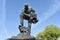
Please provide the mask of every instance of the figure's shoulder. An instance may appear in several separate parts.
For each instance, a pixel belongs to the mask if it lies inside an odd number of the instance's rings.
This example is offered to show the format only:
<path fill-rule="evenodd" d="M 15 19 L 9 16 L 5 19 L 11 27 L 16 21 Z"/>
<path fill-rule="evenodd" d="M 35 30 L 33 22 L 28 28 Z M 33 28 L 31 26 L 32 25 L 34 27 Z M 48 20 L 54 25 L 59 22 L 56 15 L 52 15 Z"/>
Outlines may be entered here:
<path fill-rule="evenodd" d="M 31 7 L 29 5 L 28 10 L 31 11 Z"/>

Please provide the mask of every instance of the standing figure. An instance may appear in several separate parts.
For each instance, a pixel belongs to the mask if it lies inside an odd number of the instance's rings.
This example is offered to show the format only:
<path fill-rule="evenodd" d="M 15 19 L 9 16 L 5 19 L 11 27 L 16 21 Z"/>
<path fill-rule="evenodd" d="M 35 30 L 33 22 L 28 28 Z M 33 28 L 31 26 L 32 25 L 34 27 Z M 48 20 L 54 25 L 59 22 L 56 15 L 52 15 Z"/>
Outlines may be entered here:
<path fill-rule="evenodd" d="M 36 17 L 38 16 L 35 14 L 35 10 L 34 10 L 27 5 L 29 4 L 25 4 L 24 8 L 21 15 L 20 16 L 20 24 L 19 28 L 21 33 L 23 32 L 27 32 L 30 36 L 31 31 L 30 33 L 31 29 L 31 23 L 37 23 L 38 21 Z M 27 20 L 28 22 L 28 28 L 24 27 L 22 26 L 24 26 L 23 21 L 23 20 Z"/>

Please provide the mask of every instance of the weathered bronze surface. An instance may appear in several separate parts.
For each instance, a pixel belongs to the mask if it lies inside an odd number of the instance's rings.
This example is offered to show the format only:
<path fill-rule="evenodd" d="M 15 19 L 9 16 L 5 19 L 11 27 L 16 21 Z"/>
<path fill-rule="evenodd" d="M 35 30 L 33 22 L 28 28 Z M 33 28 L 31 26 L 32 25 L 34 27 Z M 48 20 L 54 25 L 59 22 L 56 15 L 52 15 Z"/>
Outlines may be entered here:
<path fill-rule="evenodd" d="M 27 4 L 24 6 L 24 8 L 21 14 L 20 15 L 20 24 L 18 28 L 19 28 L 20 33 L 16 36 L 10 38 L 7 40 L 39 40 L 41 39 L 36 39 L 35 37 L 30 35 L 31 31 L 31 24 L 34 23 L 34 24 L 38 22 L 37 18 L 37 14 L 36 14 L 34 9 L 30 8 Z M 27 20 L 28 21 L 28 25 L 27 23 L 28 27 L 25 27 L 23 23 L 24 20 Z"/>

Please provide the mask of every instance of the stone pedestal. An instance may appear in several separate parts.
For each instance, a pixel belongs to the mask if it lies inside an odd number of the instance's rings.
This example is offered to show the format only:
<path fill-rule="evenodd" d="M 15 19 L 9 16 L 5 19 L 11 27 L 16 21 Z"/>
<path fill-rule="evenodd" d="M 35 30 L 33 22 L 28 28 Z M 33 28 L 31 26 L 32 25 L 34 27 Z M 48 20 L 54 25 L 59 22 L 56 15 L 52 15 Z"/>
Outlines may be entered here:
<path fill-rule="evenodd" d="M 43 40 L 41 39 L 30 38 L 28 39 L 7 39 L 10 40 Z"/>
<path fill-rule="evenodd" d="M 6 40 L 43 40 L 41 39 L 36 38 L 33 36 L 27 35 L 27 33 L 20 33 L 16 36 L 11 37 L 13 38 L 9 38 Z"/>

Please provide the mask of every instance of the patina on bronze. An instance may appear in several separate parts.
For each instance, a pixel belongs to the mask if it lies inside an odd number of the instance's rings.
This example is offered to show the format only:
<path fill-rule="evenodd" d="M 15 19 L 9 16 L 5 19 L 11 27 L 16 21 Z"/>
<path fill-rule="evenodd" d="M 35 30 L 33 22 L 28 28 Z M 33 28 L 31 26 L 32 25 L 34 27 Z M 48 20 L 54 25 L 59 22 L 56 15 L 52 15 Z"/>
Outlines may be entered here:
<path fill-rule="evenodd" d="M 34 9 L 30 8 L 28 4 L 25 4 L 24 8 L 21 14 L 20 15 L 20 24 L 18 28 L 19 28 L 20 33 L 16 36 L 10 38 L 7 40 L 39 40 L 41 39 L 36 39 L 35 37 L 30 35 L 31 31 L 31 24 L 33 23 L 34 24 L 38 22 L 37 18 L 37 14 L 36 14 Z M 27 20 L 28 22 L 27 26 L 28 24 L 28 27 L 25 27 L 23 23 L 24 21 L 22 20 Z"/>
<path fill-rule="evenodd" d="M 31 9 L 33 8 L 28 8 L 30 7 L 26 4 L 24 7 L 24 8 L 21 15 L 20 16 L 20 24 L 19 28 L 21 33 L 23 32 L 24 33 L 25 32 L 30 35 L 31 24 L 33 23 L 37 23 L 38 22 L 37 17 L 36 13 L 35 15 L 35 10 Z M 27 20 L 28 22 L 28 27 L 26 28 L 27 27 L 22 27 L 24 26 L 23 21 L 23 20 Z"/>

